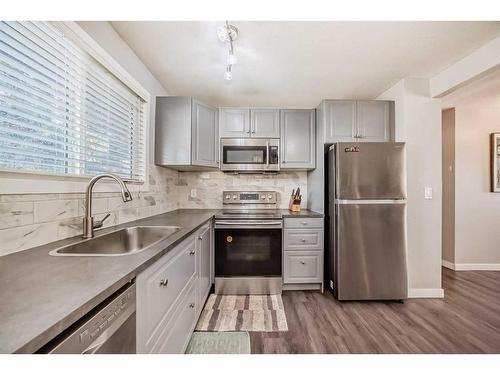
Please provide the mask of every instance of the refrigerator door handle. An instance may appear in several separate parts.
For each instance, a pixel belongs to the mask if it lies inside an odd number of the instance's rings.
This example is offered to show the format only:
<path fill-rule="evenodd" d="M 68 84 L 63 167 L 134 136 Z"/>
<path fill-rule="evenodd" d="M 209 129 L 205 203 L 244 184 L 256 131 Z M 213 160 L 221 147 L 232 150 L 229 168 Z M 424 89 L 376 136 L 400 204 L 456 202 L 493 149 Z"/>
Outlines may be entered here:
<path fill-rule="evenodd" d="M 372 200 L 374 199 L 368 200 L 353 200 L 335 199 L 335 204 L 406 204 L 406 199 L 388 199 Z"/>

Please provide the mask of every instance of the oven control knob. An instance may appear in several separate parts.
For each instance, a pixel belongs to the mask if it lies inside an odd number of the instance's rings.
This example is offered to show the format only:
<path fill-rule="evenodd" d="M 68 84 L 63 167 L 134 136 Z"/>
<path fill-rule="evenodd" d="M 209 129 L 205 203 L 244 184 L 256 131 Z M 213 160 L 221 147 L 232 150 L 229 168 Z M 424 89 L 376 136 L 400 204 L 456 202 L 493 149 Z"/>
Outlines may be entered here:
<path fill-rule="evenodd" d="M 233 195 L 233 199 L 236 200 L 238 196 L 237 195 Z"/>
<path fill-rule="evenodd" d="M 268 197 L 268 199 L 272 199 L 273 198 L 272 194 L 269 194 Z"/>
<path fill-rule="evenodd" d="M 231 198 L 231 194 L 230 196 L 229 194 L 225 196 L 225 199 L 228 200 Z"/>
<path fill-rule="evenodd" d="M 265 194 L 264 196 L 263 194 L 261 197 L 262 200 L 265 200 L 266 198 Z"/>

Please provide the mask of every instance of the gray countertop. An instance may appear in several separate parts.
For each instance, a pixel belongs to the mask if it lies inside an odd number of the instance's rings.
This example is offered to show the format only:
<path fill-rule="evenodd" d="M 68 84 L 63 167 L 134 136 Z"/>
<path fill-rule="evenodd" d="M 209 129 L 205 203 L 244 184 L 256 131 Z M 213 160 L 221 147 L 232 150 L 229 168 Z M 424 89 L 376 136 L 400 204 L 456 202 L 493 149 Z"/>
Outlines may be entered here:
<path fill-rule="evenodd" d="M 179 210 L 135 221 L 99 231 L 97 235 L 106 233 L 120 228 L 139 225 L 170 225 L 183 227 L 182 229 L 166 239 L 155 244 L 145 251 L 135 254 L 116 257 L 65 257 L 48 255 L 49 251 L 62 246 L 79 241 L 79 237 L 62 240 L 20 252 L 0 257 L 0 353 L 33 353 L 70 326 L 164 254 L 197 229 L 205 222 L 213 217 L 218 210 L 210 210 L 193 209 L 191 210 Z"/>
<path fill-rule="evenodd" d="M 166 239 L 155 244 L 145 251 L 135 254 L 116 257 L 107 257 L 49 256 L 49 251 L 81 240 L 81 237 L 74 237 L 5 256 L 0 257 L 0 343 L 0 353 L 32 353 L 39 349 L 66 329 L 171 249 L 215 215 L 218 209 L 183 209 L 100 230 L 97 235 L 107 233 L 120 228 L 141 225 L 171 225 L 183 228 Z M 323 215 L 309 210 L 303 210 L 297 213 L 282 209 L 282 217 L 323 217 Z"/>

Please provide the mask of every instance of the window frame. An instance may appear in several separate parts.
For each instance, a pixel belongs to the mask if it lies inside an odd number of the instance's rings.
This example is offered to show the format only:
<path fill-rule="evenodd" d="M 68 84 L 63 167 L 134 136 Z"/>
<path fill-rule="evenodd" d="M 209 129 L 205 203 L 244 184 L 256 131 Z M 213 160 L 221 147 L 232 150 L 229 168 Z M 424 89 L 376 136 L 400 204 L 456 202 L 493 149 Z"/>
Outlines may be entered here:
<path fill-rule="evenodd" d="M 82 28 L 74 21 L 51 22 L 60 28 L 66 36 L 84 50 L 114 75 L 125 85 L 143 100 L 144 118 L 144 144 L 143 155 L 144 181 L 128 181 L 128 186 L 131 191 L 145 191 L 149 190 L 149 184 L 150 132 L 150 122 L 151 96 L 149 92 Z M 91 177 L 65 174 L 52 174 L 35 171 L 20 171 L 0 169 L 0 194 L 29 194 L 66 193 L 81 193 L 85 191 L 87 184 Z M 107 183 L 104 179 L 102 183 L 97 184 L 95 190 L 102 192 L 117 192 L 116 183 Z"/>

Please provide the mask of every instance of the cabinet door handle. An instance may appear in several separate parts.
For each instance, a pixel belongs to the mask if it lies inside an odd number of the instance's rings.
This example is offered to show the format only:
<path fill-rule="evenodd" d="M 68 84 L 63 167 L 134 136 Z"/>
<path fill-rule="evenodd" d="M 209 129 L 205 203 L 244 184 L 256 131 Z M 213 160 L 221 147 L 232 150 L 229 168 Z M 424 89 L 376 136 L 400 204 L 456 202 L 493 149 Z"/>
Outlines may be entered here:
<path fill-rule="evenodd" d="M 198 239 L 199 240 L 201 241 L 203 238 L 202 236 L 199 236 Z"/>
<path fill-rule="evenodd" d="M 304 265 L 307 263 L 304 261 L 300 261 L 301 264 Z"/>
<path fill-rule="evenodd" d="M 193 250 L 189 252 L 189 255 L 195 255 L 195 251 Z"/>
<path fill-rule="evenodd" d="M 301 241 L 302 242 L 306 242 L 306 239 L 302 238 Z"/>
<path fill-rule="evenodd" d="M 304 221 L 300 223 L 303 225 L 307 225 L 309 223 L 305 221 Z"/>
<path fill-rule="evenodd" d="M 189 308 L 194 308 L 195 307 L 195 303 L 190 303 L 189 306 Z"/>
<path fill-rule="evenodd" d="M 160 286 L 167 286 L 168 284 L 168 279 L 161 279 L 160 282 Z"/>

